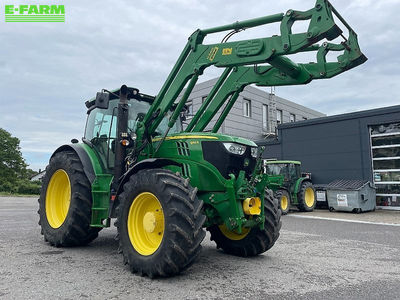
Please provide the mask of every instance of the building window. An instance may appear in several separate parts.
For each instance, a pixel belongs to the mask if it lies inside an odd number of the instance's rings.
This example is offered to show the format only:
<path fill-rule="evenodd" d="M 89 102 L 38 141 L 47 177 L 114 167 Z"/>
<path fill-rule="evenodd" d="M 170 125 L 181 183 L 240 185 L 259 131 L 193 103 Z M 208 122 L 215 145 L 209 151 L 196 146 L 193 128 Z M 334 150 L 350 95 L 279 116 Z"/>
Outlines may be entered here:
<path fill-rule="evenodd" d="M 280 124 L 282 124 L 283 114 L 282 110 L 277 110 L 277 122 L 278 126 Z"/>
<path fill-rule="evenodd" d="M 290 122 L 296 122 L 296 118 L 295 114 L 290 114 Z"/>
<path fill-rule="evenodd" d="M 251 101 L 247 99 L 244 99 L 243 102 L 243 116 L 248 117 L 250 118 L 251 116 Z"/>
<path fill-rule="evenodd" d="M 187 110 L 188 118 L 192 117 L 193 115 L 193 102 L 190 100 L 189 100 L 186 105 L 187 106 Z"/>
<path fill-rule="evenodd" d="M 264 105 L 266 104 L 262 105 L 262 126 L 263 130 L 267 131 L 268 129 L 268 105 Z"/>

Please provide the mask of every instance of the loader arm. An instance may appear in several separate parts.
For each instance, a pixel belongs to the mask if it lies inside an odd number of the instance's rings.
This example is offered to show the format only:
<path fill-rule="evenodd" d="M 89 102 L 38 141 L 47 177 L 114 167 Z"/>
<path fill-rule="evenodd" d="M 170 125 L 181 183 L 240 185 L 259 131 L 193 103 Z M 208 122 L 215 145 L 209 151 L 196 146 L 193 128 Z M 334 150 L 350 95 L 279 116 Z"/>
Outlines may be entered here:
<path fill-rule="evenodd" d="M 340 36 L 344 32 L 335 23 L 334 14 L 346 26 L 357 42 L 355 33 L 327 0 L 317 0 L 314 7 L 304 12 L 300 11 L 288 10 L 287 12 L 244 21 L 218 27 L 195 31 L 189 38 L 188 42 L 164 84 L 137 130 L 137 147 L 140 151 L 146 146 L 152 148 L 150 141 L 162 119 L 172 107 L 173 112 L 169 120 L 168 128 L 171 128 L 179 116 L 189 96 L 199 77 L 208 66 L 226 68 L 217 84 L 222 85 L 229 74 L 235 71 L 237 80 L 241 77 L 239 73 L 243 73 L 244 78 L 251 76 L 250 68 L 241 66 L 269 63 L 267 67 L 259 67 L 260 69 L 271 68 L 270 76 L 284 74 L 289 75 L 289 79 L 282 80 L 286 85 L 306 83 L 310 80 L 310 73 L 315 73 L 312 67 L 307 70 L 304 65 L 299 65 L 290 60 L 287 56 L 292 54 L 314 50 L 320 46 L 315 43 L 325 39 L 330 41 Z M 276 22 L 280 22 L 280 35 L 264 38 L 230 42 L 224 42 L 213 44 L 202 44 L 205 37 L 209 34 L 231 30 L 227 37 L 236 32 L 246 29 Z M 299 20 L 310 20 L 307 32 L 293 34 L 291 30 L 294 23 Z M 356 45 L 351 53 L 359 58 L 358 62 L 362 64 L 366 59 Z M 338 72 L 331 70 L 332 66 L 328 63 L 317 65 L 325 68 L 325 77 Z M 257 74 L 253 74 L 253 79 L 247 78 L 246 82 L 257 82 Z M 180 101 L 176 103 L 178 96 L 185 87 L 187 87 Z M 211 105 L 208 109 L 212 115 L 216 113 Z M 325 57 L 325 51 L 320 51 L 321 60 Z M 154 149 L 149 149 L 149 153 L 154 153 Z M 202 123 L 201 128 L 208 124 Z M 164 137 L 169 133 L 167 129 Z M 230 82 L 236 81 L 229 78 Z M 348 47 L 349 43 L 342 47 Z M 219 90 L 215 89 L 214 94 Z M 159 145 L 163 142 L 162 138 Z"/>
<path fill-rule="evenodd" d="M 240 94 L 247 85 L 254 84 L 258 86 L 273 86 L 296 85 L 306 84 L 313 80 L 330 78 L 335 76 L 359 65 L 366 61 L 366 57 L 360 52 L 356 34 L 350 31 L 349 38 L 340 44 L 336 44 L 325 42 L 320 46 L 314 45 L 308 49 L 316 52 L 316 62 L 304 64 L 297 64 L 291 61 L 285 56 L 276 57 L 269 61 L 269 65 L 265 66 L 240 66 L 234 69 L 228 68 L 214 86 L 212 90 L 200 108 L 186 128 L 185 132 L 198 132 L 203 131 L 223 105 L 225 106 L 214 126 L 212 132 L 217 132 Z M 336 62 L 327 62 L 326 57 L 329 51 L 340 51 Z"/>

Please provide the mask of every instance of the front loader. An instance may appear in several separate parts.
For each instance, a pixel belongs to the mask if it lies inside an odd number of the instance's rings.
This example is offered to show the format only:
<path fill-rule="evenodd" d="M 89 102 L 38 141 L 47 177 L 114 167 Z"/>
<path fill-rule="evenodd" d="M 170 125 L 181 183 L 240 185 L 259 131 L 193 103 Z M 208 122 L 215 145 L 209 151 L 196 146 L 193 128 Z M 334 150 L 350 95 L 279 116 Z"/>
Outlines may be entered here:
<path fill-rule="evenodd" d="M 43 183 L 39 204 L 40 223 L 45 240 L 56 247 L 83 245 L 94 240 L 102 228 L 110 226 L 112 217 L 116 219 L 120 247 L 124 261 L 132 272 L 151 277 L 175 275 L 190 266 L 199 254 L 205 234 L 204 228 L 210 231 L 212 240 L 226 253 L 246 257 L 260 254 L 271 248 L 279 237 L 281 211 L 267 186 L 268 176 L 262 172 L 262 151 L 255 143 L 246 139 L 216 133 L 244 86 L 253 83 L 266 86 L 279 85 L 306 84 L 312 80 L 331 77 L 363 63 L 367 59 L 360 51 L 355 33 L 327 0 L 318 0 L 313 8 L 304 12 L 289 10 L 288 12 L 197 31 L 193 33 L 156 98 L 142 93 L 138 89 L 125 86 L 115 90 L 103 90 L 86 103 L 88 114 L 84 137 L 81 144 L 76 140 L 58 148 L 51 157 Z M 190 93 L 205 69 L 211 66 L 225 69 L 210 95 L 184 131 L 180 120 Z M 228 42 L 230 35 L 249 28 L 280 21 L 280 35 L 265 38 Z M 317 51 L 317 64 L 298 64 L 289 59 L 289 55 L 306 51 Z M 206 35 L 225 31 L 230 31 L 220 44 L 202 44 Z M 297 20 L 309 20 L 308 32 L 293 34 L 290 29 Z M 224 108 L 211 133 L 204 131 L 212 118 L 225 103 Z M 326 62 L 326 53 L 330 50 L 341 52 L 337 62 Z M 334 15 L 347 27 L 349 34 L 347 39 L 335 21 Z M 339 44 L 327 43 L 341 36 L 344 40 Z M 183 95 L 178 101 L 178 96 L 185 87 Z M 326 41 L 321 45 L 316 43 Z"/>

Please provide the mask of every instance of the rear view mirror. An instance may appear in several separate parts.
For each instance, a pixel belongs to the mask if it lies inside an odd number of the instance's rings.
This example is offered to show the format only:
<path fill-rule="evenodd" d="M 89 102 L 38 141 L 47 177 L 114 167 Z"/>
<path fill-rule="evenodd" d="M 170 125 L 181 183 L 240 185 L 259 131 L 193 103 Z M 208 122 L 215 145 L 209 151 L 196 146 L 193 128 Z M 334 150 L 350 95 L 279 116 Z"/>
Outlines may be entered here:
<path fill-rule="evenodd" d="M 96 98 L 95 101 L 95 107 L 98 108 L 103 109 L 107 109 L 109 104 L 109 98 L 110 94 L 106 92 L 97 92 Z"/>

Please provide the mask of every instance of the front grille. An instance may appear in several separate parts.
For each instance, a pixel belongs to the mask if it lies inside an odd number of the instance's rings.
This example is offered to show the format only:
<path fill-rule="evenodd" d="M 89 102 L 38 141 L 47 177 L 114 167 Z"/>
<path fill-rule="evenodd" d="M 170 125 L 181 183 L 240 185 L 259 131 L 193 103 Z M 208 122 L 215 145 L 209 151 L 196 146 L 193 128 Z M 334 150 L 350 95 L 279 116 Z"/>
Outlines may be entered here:
<path fill-rule="evenodd" d="M 214 165 L 225 178 L 229 179 L 229 174 L 233 174 L 237 177 L 240 171 L 244 170 L 247 178 L 250 178 L 255 167 L 256 159 L 251 156 L 251 147 L 246 146 L 246 150 L 244 154 L 240 155 L 234 154 L 228 151 L 221 142 L 213 141 L 203 141 L 202 143 L 203 155 L 204 159 Z M 246 158 L 250 163 L 245 167 L 245 162 Z"/>
<path fill-rule="evenodd" d="M 178 154 L 182 156 L 190 156 L 190 152 L 189 147 L 187 142 L 178 141 L 176 142 Z"/>

